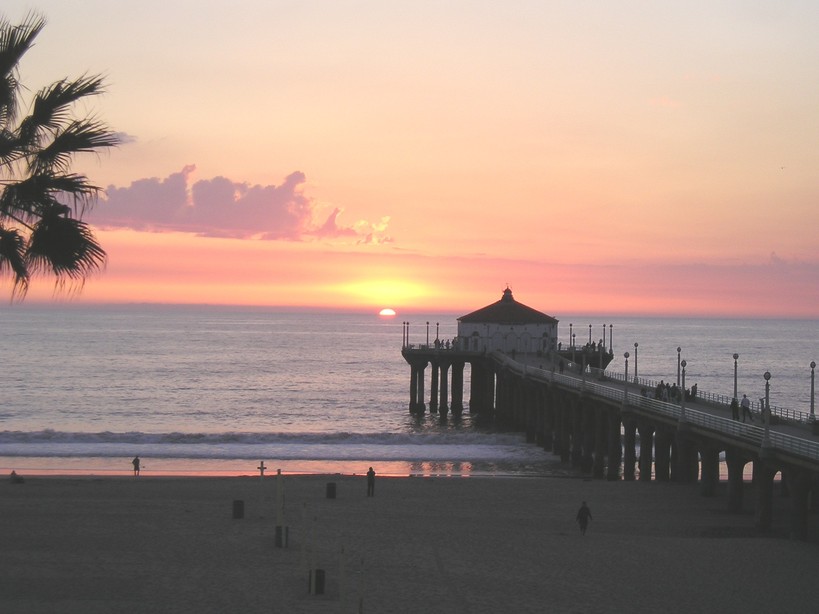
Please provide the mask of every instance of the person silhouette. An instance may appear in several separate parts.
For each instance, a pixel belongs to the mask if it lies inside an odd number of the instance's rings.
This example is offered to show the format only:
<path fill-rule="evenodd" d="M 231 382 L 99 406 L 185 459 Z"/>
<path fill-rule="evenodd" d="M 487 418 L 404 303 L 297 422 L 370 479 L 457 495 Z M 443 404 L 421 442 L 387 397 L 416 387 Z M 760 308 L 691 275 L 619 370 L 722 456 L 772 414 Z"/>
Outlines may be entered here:
<path fill-rule="evenodd" d="M 590 510 L 585 501 L 583 501 L 581 506 L 577 513 L 576 517 L 576 521 L 578 522 L 581 534 L 581 535 L 585 535 L 589 520 L 591 520 L 592 516 Z"/>
<path fill-rule="evenodd" d="M 366 475 L 367 477 L 367 497 L 374 497 L 375 476 L 376 474 L 372 467 L 370 467 Z"/>
<path fill-rule="evenodd" d="M 139 476 L 140 472 L 140 458 L 136 455 L 132 461 L 134 476 L 135 477 Z"/>
<path fill-rule="evenodd" d="M 752 423 L 753 419 L 750 409 L 750 401 L 744 393 L 742 400 L 740 404 L 742 413 L 742 421 L 745 422 L 746 414 Z"/>

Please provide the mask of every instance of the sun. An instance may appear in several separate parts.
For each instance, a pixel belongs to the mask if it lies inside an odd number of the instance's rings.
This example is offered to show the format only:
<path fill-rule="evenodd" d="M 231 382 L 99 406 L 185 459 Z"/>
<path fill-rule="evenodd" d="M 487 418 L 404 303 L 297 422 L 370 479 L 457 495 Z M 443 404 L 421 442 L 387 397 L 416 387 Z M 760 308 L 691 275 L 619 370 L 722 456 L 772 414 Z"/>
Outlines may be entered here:
<path fill-rule="evenodd" d="M 390 308 L 383 308 L 379 313 L 380 316 L 385 317 L 392 317 L 396 315 L 396 311 Z"/>

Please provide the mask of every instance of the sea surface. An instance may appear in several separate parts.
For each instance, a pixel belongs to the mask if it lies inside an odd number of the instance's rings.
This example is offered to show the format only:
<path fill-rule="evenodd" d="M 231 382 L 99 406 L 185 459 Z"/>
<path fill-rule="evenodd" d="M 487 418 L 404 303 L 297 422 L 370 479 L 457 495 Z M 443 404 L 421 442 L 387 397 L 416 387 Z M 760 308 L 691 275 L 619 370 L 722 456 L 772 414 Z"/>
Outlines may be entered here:
<path fill-rule="evenodd" d="M 289 312 L 258 308 L 136 305 L 132 306 L 20 305 L 0 307 L 2 400 L 0 404 L 0 472 L 106 475 L 127 474 L 131 469 L 131 458 L 141 456 L 144 475 L 255 475 L 262 460 L 267 471 L 362 474 L 372 465 L 381 475 L 554 475 L 564 471 L 553 455 L 525 442 L 521 434 L 493 432 L 473 425 L 467 409 L 460 420 L 409 414 L 409 368 L 400 354 L 406 321 L 411 344 L 455 337 L 458 317 L 475 309 L 467 306 L 461 314 L 399 314 L 391 319 L 372 314 Z M 578 344 L 591 338 L 613 343 L 615 358 L 608 370 L 623 372 L 625 351 L 629 351 L 630 378 L 633 374 L 636 342 L 638 377 L 676 382 L 678 356 L 686 361 L 686 387 L 696 383 L 700 391 L 732 396 L 736 351 L 738 393 L 757 399 L 765 394 L 763 372 L 771 372 L 770 404 L 808 413 L 811 401 L 811 361 L 816 359 L 819 321 L 643 318 L 590 318 L 557 314 L 561 341 L 568 346 L 570 322 Z M 466 367 L 465 403 L 470 387 Z"/>

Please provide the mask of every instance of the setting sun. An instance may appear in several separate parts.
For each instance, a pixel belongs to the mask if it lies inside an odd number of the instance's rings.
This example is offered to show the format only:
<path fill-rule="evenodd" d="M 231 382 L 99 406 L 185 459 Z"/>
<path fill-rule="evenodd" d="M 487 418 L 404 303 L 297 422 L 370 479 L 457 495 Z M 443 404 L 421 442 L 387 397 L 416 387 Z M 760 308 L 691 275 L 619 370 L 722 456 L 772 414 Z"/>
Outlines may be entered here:
<path fill-rule="evenodd" d="M 396 311 L 390 308 L 383 308 L 379 313 L 380 316 L 387 317 L 392 317 L 396 315 Z"/>

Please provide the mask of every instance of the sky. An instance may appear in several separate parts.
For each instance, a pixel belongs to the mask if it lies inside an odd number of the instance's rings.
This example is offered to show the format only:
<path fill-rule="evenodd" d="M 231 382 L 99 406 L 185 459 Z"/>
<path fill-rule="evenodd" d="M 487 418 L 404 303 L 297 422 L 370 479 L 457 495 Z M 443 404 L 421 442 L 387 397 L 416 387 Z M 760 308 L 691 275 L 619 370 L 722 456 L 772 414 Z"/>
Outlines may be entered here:
<path fill-rule="evenodd" d="M 508 285 L 518 301 L 549 314 L 819 317 L 819 3 L 811 1 L 596 2 L 574 1 L 194 1 L 4 1 L 0 14 L 17 23 L 32 9 L 49 21 L 21 66 L 21 80 L 32 93 L 60 78 L 105 74 L 108 92 L 81 109 L 107 122 L 123 139 L 116 150 L 76 160 L 75 167 L 106 191 L 86 218 L 108 253 L 108 266 L 69 298 L 78 303 L 199 303 L 370 310 L 470 312 L 497 300 Z M 26 302 L 66 300 L 49 278 L 34 279 Z"/>

